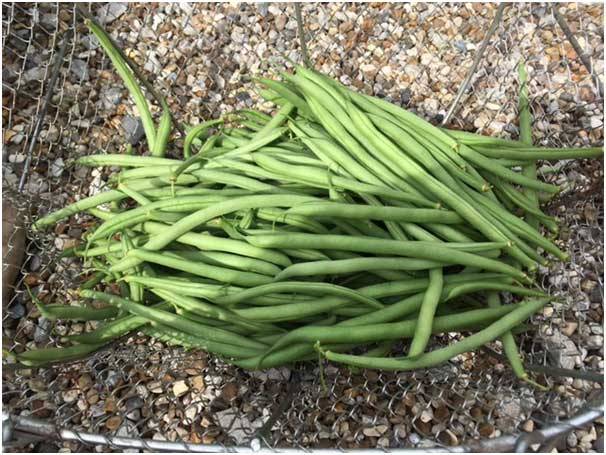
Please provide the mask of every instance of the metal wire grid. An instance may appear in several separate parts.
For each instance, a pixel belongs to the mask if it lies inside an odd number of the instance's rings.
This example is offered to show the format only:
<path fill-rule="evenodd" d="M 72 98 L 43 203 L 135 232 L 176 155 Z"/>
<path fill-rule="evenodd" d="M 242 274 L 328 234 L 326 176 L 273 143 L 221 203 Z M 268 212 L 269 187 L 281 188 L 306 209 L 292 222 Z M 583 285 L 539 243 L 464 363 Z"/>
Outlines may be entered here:
<path fill-rule="evenodd" d="M 327 368 L 328 394 L 322 394 L 316 365 L 259 373 L 244 372 L 197 353 L 187 353 L 134 337 L 81 363 L 34 371 L 12 371 L 5 367 L 3 402 L 7 408 L 52 422 L 60 427 L 102 434 L 230 446 L 257 443 L 272 447 L 319 448 L 451 446 L 519 432 L 522 421 L 545 427 L 576 412 L 587 402 L 592 386 L 567 396 L 538 393 L 519 384 L 499 361 L 479 354 L 430 372 L 393 374 Z M 45 82 L 64 31 L 75 30 L 35 153 L 25 191 L 8 197 L 26 217 L 64 204 L 71 195 L 87 194 L 104 180 L 68 166 L 70 158 L 100 150 L 116 151 L 124 143 L 123 134 L 116 134 L 121 117 L 134 111 L 124 92 L 113 107 L 98 100 L 101 91 L 120 85 L 118 79 L 76 20 L 71 5 L 37 4 L 3 4 L 3 43 L 4 55 L 3 116 L 6 131 L 21 123 L 26 127 L 20 144 L 5 139 L 6 152 L 26 151 L 43 98 Z M 234 106 L 252 105 L 258 101 L 249 82 L 240 83 L 245 70 L 267 72 L 274 61 L 301 60 L 292 19 L 281 25 L 269 6 L 175 5 L 160 19 L 153 5 L 128 6 L 159 37 L 165 24 L 172 26 L 171 46 L 182 54 L 170 71 L 157 71 L 145 46 L 144 28 L 117 21 L 107 24 L 111 33 L 122 40 L 127 52 L 169 96 L 169 104 L 185 123 L 216 115 Z M 378 68 L 383 80 L 370 82 L 358 62 L 371 56 L 367 43 L 403 40 L 409 49 L 415 49 L 415 32 L 426 24 L 467 9 L 471 29 L 485 27 L 496 6 L 442 5 L 357 5 L 355 13 L 349 4 L 302 5 L 309 55 L 316 66 L 366 91 L 418 108 L 419 113 L 438 122 L 458 88 L 455 82 L 436 91 L 436 80 L 416 76 L 407 84 L 411 90 L 404 94 L 399 74 Z M 538 142 L 556 145 L 600 141 L 603 128 L 579 138 L 577 113 L 591 104 L 580 99 L 579 92 L 591 86 L 590 74 L 559 89 L 550 82 L 551 68 L 540 61 L 548 48 L 565 46 L 565 37 L 540 9 L 548 6 L 518 4 L 509 7 L 471 83 L 468 96 L 450 124 L 484 131 L 505 112 L 515 115 L 516 70 L 507 59 L 519 36 L 517 30 L 532 22 L 541 25 L 530 30 L 526 60 L 533 69 L 530 88 L 535 121 L 545 124 L 534 132 Z M 56 333 L 86 328 L 54 325 L 38 317 L 23 293 L 23 284 L 38 285 L 51 299 L 66 298 L 80 271 L 78 262 L 57 258 L 57 237 L 67 242 L 81 234 L 86 217 L 76 218 L 50 234 L 30 236 L 17 290 L 3 316 L 3 344 L 13 349 L 56 341 Z M 557 308 L 551 318 L 539 318 L 542 328 L 551 334 L 567 321 L 582 323 L 593 308 L 578 279 L 571 279 L 567 272 L 595 276 L 601 301 L 603 294 L 603 196 L 584 192 L 576 201 L 571 192 L 564 214 L 569 228 L 572 263 L 558 266 L 563 278 L 557 283 L 544 279 L 548 290 L 567 296 L 567 304 Z M 528 359 L 548 366 L 554 362 L 550 352 L 568 352 L 556 337 L 547 346 L 542 336 L 523 336 L 520 340 Z M 437 53 L 456 71 L 464 73 L 472 52 L 462 52 L 445 45 L 427 51 Z M 599 165 L 578 170 L 568 163 L 558 172 L 579 175 L 576 193 L 604 174 Z M 267 40 L 262 60 L 253 53 L 234 62 L 233 41 L 256 46 Z M 9 193 L 21 168 L 3 159 L 3 189 Z M 574 92 L 571 111 L 553 110 L 551 103 L 563 92 Z M 192 58 L 202 51 L 211 56 L 204 71 L 190 72 Z M 567 57 L 561 61 L 571 77 L 583 74 L 578 59 Z M 183 88 L 188 76 L 203 78 L 200 90 L 189 93 Z M 385 48 L 384 60 L 406 66 L 393 46 Z M 572 15 L 589 43 L 582 5 Z M 496 112 L 485 107 L 496 94 L 509 94 Z M 287 37 L 275 47 L 266 31 L 275 29 Z M 189 387 L 185 400 L 174 388 L 182 379 Z M 436 61 L 419 61 L 420 72 L 430 73 Z M 193 397 L 192 392 L 200 375 L 205 389 Z M 392 38 L 381 24 L 403 28 Z M 570 391 L 571 380 L 560 379 L 560 391 Z M 588 207 L 596 216 L 591 220 L 577 214 Z M 485 127 L 473 125 L 482 113 L 487 114 Z M 160 386 L 149 389 L 149 377 L 160 379 Z M 294 17 L 292 6 L 283 6 L 284 16 Z M 204 34 L 190 32 L 203 24 L 209 26 Z M 245 22 L 257 8 L 256 25 Z M 424 101 L 438 97 L 438 110 Z M 603 49 L 592 49 L 593 58 L 603 57 Z M 290 405 L 276 413 L 276 404 L 286 402 Z M 594 177 L 583 182 L 581 174 Z M 544 29 L 553 33 L 547 40 Z"/>

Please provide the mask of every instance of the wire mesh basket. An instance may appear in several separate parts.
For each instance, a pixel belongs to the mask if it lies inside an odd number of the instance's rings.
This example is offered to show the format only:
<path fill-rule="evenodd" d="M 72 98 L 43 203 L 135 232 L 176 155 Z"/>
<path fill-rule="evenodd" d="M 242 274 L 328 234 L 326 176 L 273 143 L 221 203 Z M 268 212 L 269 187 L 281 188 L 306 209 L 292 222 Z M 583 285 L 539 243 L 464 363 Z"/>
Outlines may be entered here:
<path fill-rule="evenodd" d="M 603 179 L 603 161 L 568 161 L 541 164 L 539 171 L 569 186 L 548 210 L 563 221 L 559 242 L 572 256 L 568 263 L 554 263 L 540 271 L 540 284 L 548 293 L 561 298 L 533 320 L 533 330 L 517 337 L 530 371 L 548 381 L 552 391 L 541 392 L 517 380 L 501 356 L 498 342 L 477 353 L 461 356 L 436 369 L 409 373 L 352 370 L 326 365 L 326 388 L 321 387 L 317 363 L 257 372 L 240 370 L 202 352 L 186 352 L 140 335 L 126 338 L 83 361 L 40 369 L 18 369 L 6 362 L 3 369 L 4 442 L 7 447 L 40 451 L 123 449 L 127 450 L 212 451 L 266 448 L 308 450 L 363 448 L 508 451 L 532 448 L 586 451 L 603 449 Z M 455 128 L 510 138 L 517 138 L 517 63 L 523 59 L 529 69 L 534 143 L 549 146 L 582 146 L 603 144 L 603 5 L 493 4 L 463 4 L 305 3 L 298 12 L 293 4 L 139 4 L 89 4 L 88 9 L 165 96 L 179 122 L 193 124 L 238 108 L 263 106 L 249 77 L 308 59 L 314 67 L 363 92 L 383 97 L 432 121 Z M 80 21 L 73 4 L 2 3 L 3 90 L 3 349 L 13 351 L 56 344 L 61 336 L 89 330 L 91 324 L 51 322 L 40 315 L 24 290 L 27 284 L 46 301 L 73 301 L 73 291 L 84 273 L 81 262 L 59 254 L 79 240 L 91 219 L 76 215 L 47 234 L 28 230 L 31 219 L 101 189 L 110 172 L 76 167 L 71 162 L 81 155 L 103 152 L 121 153 L 128 141 L 136 145 L 142 134 L 134 106 L 101 49 Z M 449 342 L 448 333 L 434 340 L 436 345 Z"/>

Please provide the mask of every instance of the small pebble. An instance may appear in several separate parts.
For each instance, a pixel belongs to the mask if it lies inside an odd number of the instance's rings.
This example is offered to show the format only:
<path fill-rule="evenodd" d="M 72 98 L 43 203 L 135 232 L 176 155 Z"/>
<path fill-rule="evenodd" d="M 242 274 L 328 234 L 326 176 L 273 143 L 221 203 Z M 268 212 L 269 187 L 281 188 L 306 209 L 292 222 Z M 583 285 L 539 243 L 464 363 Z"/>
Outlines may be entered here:
<path fill-rule="evenodd" d="M 180 380 L 175 382 L 172 387 L 173 394 L 177 397 L 179 397 L 185 394 L 190 389 L 184 380 Z"/>

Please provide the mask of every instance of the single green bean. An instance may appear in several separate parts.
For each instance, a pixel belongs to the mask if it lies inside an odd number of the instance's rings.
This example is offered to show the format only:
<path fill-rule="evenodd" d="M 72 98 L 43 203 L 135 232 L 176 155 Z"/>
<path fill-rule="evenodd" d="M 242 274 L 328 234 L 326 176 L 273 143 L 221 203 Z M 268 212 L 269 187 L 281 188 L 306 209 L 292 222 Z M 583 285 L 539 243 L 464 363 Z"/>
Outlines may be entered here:
<path fill-rule="evenodd" d="M 181 164 L 181 161 L 172 159 L 150 156 L 134 156 L 119 154 L 99 154 L 80 157 L 76 160 L 76 164 L 91 167 L 109 166 L 130 167 L 157 166 L 168 166 Z"/>
<path fill-rule="evenodd" d="M 353 219 L 372 219 L 388 221 L 402 221 L 418 223 L 425 223 L 436 222 L 446 224 L 457 224 L 462 222 L 462 218 L 455 212 L 444 210 L 431 209 L 409 208 L 386 206 L 379 207 L 356 204 L 346 204 L 323 201 L 300 204 L 288 210 L 288 213 L 298 214 L 306 216 L 333 217 Z"/>
<path fill-rule="evenodd" d="M 55 362 L 62 362 L 76 360 L 82 358 L 91 353 L 99 349 L 103 346 L 103 343 L 99 343 L 95 344 L 85 344 L 66 347 L 50 348 L 34 349 L 15 355 L 18 362 L 24 365 L 35 367 L 41 366 Z"/>
<path fill-rule="evenodd" d="M 293 277 L 310 276 L 324 274 L 330 275 L 347 274 L 366 271 L 381 270 L 424 270 L 444 265 L 438 262 L 428 260 L 397 257 L 360 257 L 358 258 L 323 261 L 317 261 L 293 264 L 285 269 L 275 276 L 274 280 L 279 281 L 289 279 Z"/>
<path fill-rule="evenodd" d="M 333 284 L 327 283 L 318 283 L 303 281 L 299 282 L 293 281 L 268 284 L 254 287 L 235 294 L 218 298 L 217 303 L 224 305 L 235 305 L 243 301 L 260 296 L 277 293 L 287 293 L 319 295 L 333 295 L 341 297 L 376 308 L 382 308 L 385 306 L 373 298 L 365 296 L 354 290 Z"/>
<path fill-rule="evenodd" d="M 397 370 L 401 371 L 426 368 L 440 364 L 455 356 L 469 351 L 488 343 L 517 325 L 544 306 L 550 299 L 540 299 L 527 302 L 518 306 L 512 311 L 475 334 L 447 347 L 430 352 L 414 358 L 404 359 L 378 358 L 340 354 L 329 351 L 321 351 L 324 357 L 329 360 L 364 368 L 374 368 L 388 370 Z"/>
<path fill-rule="evenodd" d="M 83 21 L 95 36 L 112 62 L 114 67 L 126 86 L 134 101 L 141 119 L 148 144 L 148 147 L 152 148 L 156 142 L 156 134 L 150 110 L 145 97 L 141 89 L 136 82 L 135 76 L 122 57 L 119 51 L 114 45 L 111 39 L 103 29 L 93 21 L 87 18 Z"/>
<path fill-rule="evenodd" d="M 181 270 L 199 276 L 230 284 L 246 286 L 256 286 L 270 283 L 273 279 L 266 275 L 250 272 L 244 272 L 222 267 L 215 266 L 208 264 L 193 262 L 165 252 L 160 253 L 143 249 L 136 249 L 129 252 L 125 258 L 135 258 L 139 261 L 144 262 L 149 262 L 176 270 Z"/>
<path fill-rule="evenodd" d="M 409 356 L 414 357 L 424 352 L 431 334 L 434 321 L 434 316 L 442 294 L 443 286 L 443 273 L 442 268 L 434 268 L 429 271 L 429 285 L 424 295 L 423 301 L 420 309 L 414 334 L 409 351 Z"/>
<path fill-rule="evenodd" d="M 395 254 L 414 258 L 425 259 L 448 264 L 457 264 L 480 267 L 486 270 L 508 274 L 523 281 L 528 281 L 528 277 L 522 272 L 504 263 L 453 248 L 454 243 L 437 244 L 430 242 L 401 241 L 363 237 L 355 239 L 347 236 L 329 235 L 317 235 L 297 233 L 287 234 L 277 234 L 270 235 L 257 235 L 247 237 L 247 241 L 256 246 L 266 248 L 311 248 L 341 250 L 377 254 Z"/>

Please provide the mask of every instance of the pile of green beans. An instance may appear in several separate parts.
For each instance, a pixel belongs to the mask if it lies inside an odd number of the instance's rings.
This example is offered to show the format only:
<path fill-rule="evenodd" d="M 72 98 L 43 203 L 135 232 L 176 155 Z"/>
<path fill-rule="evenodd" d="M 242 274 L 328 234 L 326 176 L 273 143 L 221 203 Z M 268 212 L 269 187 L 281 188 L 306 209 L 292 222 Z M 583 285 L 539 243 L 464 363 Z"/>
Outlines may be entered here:
<path fill-rule="evenodd" d="M 439 128 L 393 104 L 354 91 L 320 73 L 300 66 L 276 80 L 258 79 L 263 97 L 278 107 L 273 115 L 246 109 L 188 128 L 187 137 L 170 140 L 171 113 L 164 113 L 156 130 L 150 109 L 133 75 L 101 28 L 90 25 L 130 91 L 143 118 L 147 140 L 139 155 L 107 154 L 80 157 L 77 166 L 121 168 L 109 178 L 110 189 L 38 218 L 33 229 L 43 229 L 80 212 L 98 219 L 79 246 L 63 253 L 80 257 L 95 273 L 80 289 L 81 306 L 36 304 L 46 318 L 102 321 L 95 331 L 64 338 L 65 349 L 41 349 L 16 355 L 21 364 L 36 365 L 81 357 L 124 335 L 141 330 L 168 343 L 207 351 L 246 369 L 263 369 L 319 357 L 359 367 L 406 370 L 431 367 L 500 338 L 516 376 L 528 381 L 512 332 L 550 299 L 533 285 L 535 272 L 548 258 L 567 260 L 553 238 L 558 232 L 557 220 L 543 213 L 537 203 L 556 195 L 561 188 L 536 179 L 535 160 L 602 157 L 602 148 L 552 149 L 533 147 L 529 142 L 529 113 L 525 82 L 520 96 L 522 141 L 505 140 Z M 444 332 L 474 333 L 442 349 L 431 349 L 432 336 Z M 500 291 L 518 297 L 515 304 L 501 305 Z M 391 357 L 398 340 L 410 340 Z"/>

